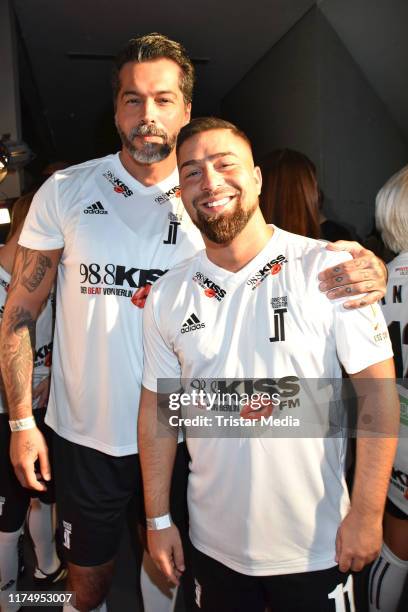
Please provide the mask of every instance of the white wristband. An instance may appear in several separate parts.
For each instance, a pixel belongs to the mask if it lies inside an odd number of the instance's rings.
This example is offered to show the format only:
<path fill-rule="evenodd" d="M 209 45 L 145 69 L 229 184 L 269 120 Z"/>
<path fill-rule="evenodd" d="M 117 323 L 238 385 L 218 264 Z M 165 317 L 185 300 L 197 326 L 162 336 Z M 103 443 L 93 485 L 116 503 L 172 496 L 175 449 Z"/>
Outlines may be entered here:
<path fill-rule="evenodd" d="M 160 530 L 165 529 L 171 526 L 172 524 L 171 518 L 170 514 L 166 514 L 159 517 L 151 518 L 146 518 L 146 524 L 148 530 Z"/>
<path fill-rule="evenodd" d="M 26 430 L 32 429 L 36 427 L 36 423 L 34 417 L 30 416 L 22 419 L 13 420 L 9 420 L 9 425 L 12 432 L 16 432 Z"/>

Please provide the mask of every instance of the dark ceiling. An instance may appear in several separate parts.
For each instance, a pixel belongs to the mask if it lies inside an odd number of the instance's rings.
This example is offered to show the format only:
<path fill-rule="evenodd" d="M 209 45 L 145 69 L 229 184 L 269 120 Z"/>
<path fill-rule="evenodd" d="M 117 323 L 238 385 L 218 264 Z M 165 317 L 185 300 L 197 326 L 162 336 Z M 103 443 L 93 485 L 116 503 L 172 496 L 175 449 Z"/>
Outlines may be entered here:
<path fill-rule="evenodd" d="M 82 0 L 76 3 L 69 0 L 14 0 L 14 8 L 19 30 L 22 99 L 25 131 L 51 156 L 63 157 L 78 161 L 111 151 L 116 145 L 115 135 L 112 125 L 112 111 L 110 87 L 111 60 L 69 59 L 69 52 L 108 54 L 115 54 L 128 39 L 136 35 L 153 31 L 159 31 L 183 43 L 192 57 L 209 58 L 209 63 L 197 65 L 197 85 L 193 108 L 194 115 L 217 113 L 221 99 L 243 76 L 293 25 L 315 3 L 311 0 L 258 0 L 253 3 L 246 0 L 206 0 L 202 3 L 180 0 L 174 3 L 162 0 L 149 3 L 132 0 Z"/>
<path fill-rule="evenodd" d="M 69 53 L 113 55 L 132 36 L 157 30 L 183 43 L 192 57 L 209 59 L 208 63 L 197 65 L 197 83 L 193 111 L 195 115 L 218 113 L 221 100 L 261 57 L 312 7 L 317 5 L 329 21 L 408 140 L 408 88 L 403 78 L 408 73 L 407 0 L 225 0 L 204 0 L 198 4 L 189 0 L 142 2 L 135 0 L 39 0 L 12 0 L 17 24 L 24 136 L 34 149 L 39 159 L 66 159 L 70 161 L 81 161 L 117 149 L 118 143 L 113 127 L 110 85 L 111 63 L 109 59 L 71 59 Z"/>

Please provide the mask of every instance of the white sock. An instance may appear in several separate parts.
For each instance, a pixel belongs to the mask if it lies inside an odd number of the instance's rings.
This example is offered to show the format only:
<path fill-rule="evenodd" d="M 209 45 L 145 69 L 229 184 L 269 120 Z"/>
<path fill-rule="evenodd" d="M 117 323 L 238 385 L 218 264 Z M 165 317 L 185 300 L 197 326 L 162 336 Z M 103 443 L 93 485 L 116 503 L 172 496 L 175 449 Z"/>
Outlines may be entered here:
<path fill-rule="evenodd" d="M 9 595 L 16 592 L 17 587 L 18 567 L 18 542 L 22 529 L 22 528 L 14 532 L 0 532 L 0 608 L 2 612 L 14 612 L 20 608 L 20 604 L 9 604 Z"/>
<path fill-rule="evenodd" d="M 60 562 L 56 551 L 54 534 L 55 532 L 52 518 L 53 506 L 48 504 L 44 504 L 37 500 L 33 500 L 30 506 L 28 514 L 28 529 L 34 544 L 37 566 L 34 575 L 39 578 L 44 577 L 44 574 L 51 574 L 58 569 Z"/>
<path fill-rule="evenodd" d="M 89 611 L 90 612 L 107 612 L 107 608 L 106 601 L 104 601 L 100 606 L 94 609 Z M 63 607 L 63 612 L 79 612 L 77 609 L 72 606 L 66 603 Z"/>
<path fill-rule="evenodd" d="M 141 587 L 145 612 L 173 612 L 175 603 L 177 595 L 177 588 L 169 586 L 168 582 L 160 571 L 155 566 L 149 554 L 144 552 L 143 562 L 141 570 Z"/>
<path fill-rule="evenodd" d="M 408 561 L 404 561 L 400 559 L 388 548 L 384 543 L 380 555 L 371 568 L 369 580 L 369 612 L 396 612 L 404 584 L 405 579 L 408 573 Z"/>

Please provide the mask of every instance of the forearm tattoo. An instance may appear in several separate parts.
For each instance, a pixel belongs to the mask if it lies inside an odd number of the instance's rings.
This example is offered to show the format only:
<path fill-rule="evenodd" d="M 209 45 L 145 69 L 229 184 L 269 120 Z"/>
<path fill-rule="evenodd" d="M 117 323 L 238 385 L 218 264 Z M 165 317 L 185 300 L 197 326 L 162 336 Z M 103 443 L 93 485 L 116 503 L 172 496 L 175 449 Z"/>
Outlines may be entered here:
<path fill-rule="evenodd" d="M 26 383 L 31 379 L 33 364 L 33 352 L 35 348 L 35 321 L 29 311 L 19 306 L 15 306 L 10 311 L 6 320 L 2 320 L 5 327 L 6 334 L 3 334 L 2 351 L 2 358 L 7 367 L 2 368 L 2 374 L 6 389 L 11 418 L 21 418 L 20 410 L 24 410 L 24 404 L 29 402 L 27 394 L 30 391 L 31 385 Z M 17 407 L 15 412 L 12 407 Z"/>
<path fill-rule="evenodd" d="M 30 293 L 36 290 L 40 285 L 46 275 L 47 269 L 51 269 L 52 265 L 51 258 L 40 252 L 31 250 L 24 247 L 19 246 L 17 250 L 11 284 L 9 290 L 9 294 L 18 284 L 22 284 Z"/>

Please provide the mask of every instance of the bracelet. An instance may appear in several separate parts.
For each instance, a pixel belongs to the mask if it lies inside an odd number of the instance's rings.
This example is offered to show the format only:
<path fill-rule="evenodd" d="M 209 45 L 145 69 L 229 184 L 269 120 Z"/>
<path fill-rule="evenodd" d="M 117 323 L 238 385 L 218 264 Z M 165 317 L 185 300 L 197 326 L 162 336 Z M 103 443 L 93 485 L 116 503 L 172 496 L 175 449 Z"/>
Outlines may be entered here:
<path fill-rule="evenodd" d="M 152 531 L 166 529 L 172 525 L 171 517 L 168 513 L 159 517 L 151 518 L 146 518 L 147 529 Z"/>
<path fill-rule="evenodd" d="M 26 430 L 32 429 L 36 427 L 36 423 L 34 417 L 30 416 L 22 419 L 13 420 L 9 420 L 9 425 L 12 432 L 16 432 Z"/>

